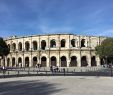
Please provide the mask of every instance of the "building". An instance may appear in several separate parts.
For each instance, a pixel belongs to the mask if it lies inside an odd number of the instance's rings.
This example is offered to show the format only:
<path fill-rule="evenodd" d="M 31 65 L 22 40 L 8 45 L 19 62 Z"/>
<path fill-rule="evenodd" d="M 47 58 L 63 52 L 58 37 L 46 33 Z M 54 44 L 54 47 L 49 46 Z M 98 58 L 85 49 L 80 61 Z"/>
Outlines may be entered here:
<path fill-rule="evenodd" d="M 85 36 L 70 34 L 50 34 L 48 35 L 38 35 L 21 37 L 17 37 L 15 36 L 8 38 L 5 40 L 7 44 L 10 49 L 10 54 L 6 57 L 5 62 L 5 66 L 12 67 L 18 66 L 27 67 L 35 67 L 37 63 L 38 64 L 41 64 L 42 67 L 48 67 L 52 65 L 62 67 L 78 67 L 93 66 L 97 66 L 101 65 L 100 59 L 99 58 L 95 53 L 95 48 L 98 44 L 99 46 L 103 40 L 107 38 L 105 37 L 99 37 L 89 36 Z M 2 59 L 0 63 L 2 67 L 3 64 Z"/>

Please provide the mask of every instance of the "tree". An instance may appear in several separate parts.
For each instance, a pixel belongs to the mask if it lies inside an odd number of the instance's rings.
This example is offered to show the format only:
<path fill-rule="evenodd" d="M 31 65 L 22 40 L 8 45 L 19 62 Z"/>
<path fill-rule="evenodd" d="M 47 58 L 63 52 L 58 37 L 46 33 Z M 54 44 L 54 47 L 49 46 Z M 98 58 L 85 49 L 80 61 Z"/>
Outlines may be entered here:
<path fill-rule="evenodd" d="M 98 54 L 100 58 L 106 60 L 106 62 L 107 64 L 112 63 L 113 63 L 113 38 L 109 38 L 105 39 L 104 41 L 102 41 L 101 45 L 100 45 L 95 48 L 97 56 Z"/>
<path fill-rule="evenodd" d="M 5 60 L 5 56 L 7 56 L 8 55 L 10 50 L 7 45 L 5 41 L 4 42 L 3 38 L 0 38 L 0 55 L 3 60 Z M 5 62 L 3 61 L 4 62 L 3 64 L 5 67 Z"/>

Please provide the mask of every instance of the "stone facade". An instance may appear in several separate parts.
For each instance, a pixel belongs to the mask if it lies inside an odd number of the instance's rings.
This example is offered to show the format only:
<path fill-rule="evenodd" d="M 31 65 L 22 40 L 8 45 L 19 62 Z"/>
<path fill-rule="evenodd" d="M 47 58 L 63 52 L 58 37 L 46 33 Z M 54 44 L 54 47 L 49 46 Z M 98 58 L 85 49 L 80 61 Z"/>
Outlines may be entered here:
<path fill-rule="evenodd" d="M 38 35 L 22 37 L 11 37 L 6 39 L 6 42 L 10 49 L 10 54 L 6 57 L 5 62 L 5 66 L 12 67 L 18 66 L 27 67 L 35 67 L 37 63 L 38 64 L 41 64 L 42 67 L 48 67 L 52 65 L 62 67 L 72 67 L 97 66 L 101 65 L 99 57 L 95 54 L 95 48 L 98 44 L 99 46 L 103 40 L 107 38 L 105 37 L 99 37 L 89 36 L 85 36 L 70 34 L 52 34 L 50 35 Z M 1 61 L 1 66 L 3 65 Z"/>

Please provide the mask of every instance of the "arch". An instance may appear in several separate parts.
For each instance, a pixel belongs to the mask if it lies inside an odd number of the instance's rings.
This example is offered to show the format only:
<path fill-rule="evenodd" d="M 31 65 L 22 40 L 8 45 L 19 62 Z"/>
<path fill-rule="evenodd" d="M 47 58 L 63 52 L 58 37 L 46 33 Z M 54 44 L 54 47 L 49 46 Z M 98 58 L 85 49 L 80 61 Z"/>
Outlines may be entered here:
<path fill-rule="evenodd" d="M 75 39 L 72 39 L 71 42 L 71 46 L 74 47 L 75 47 Z"/>
<path fill-rule="evenodd" d="M 50 42 L 50 46 L 51 48 L 55 48 L 56 46 L 56 42 L 53 38 Z"/>
<path fill-rule="evenodd" d="M 12 45 L 12 50 L 15 51 L 16 49 L 16 44 L 14 42 Z"/>
<path fill-rule="evenodd" d="M 35 67 L 37 63 L 37 57 L 33 57 L 33 67 Z"/>
<path fill-rule="evenodd" d="M 28 41 L 26 42 L 25 43 L 25 50 L 28 51 L 29 51 L 30 47 L 30 45 Z"/>
<path fill-rule="evenodd" d="M 33 50 L 37 50 L 37 41 L 33 41 Z"/>
<path fill-rule="evenodd" d="M 18 50 L 21 51 L 22 51 L 22 43 L 20 41 L 18 45 Z"/>
<path fill-rule="evenodd" d="M 52 56 L 51 59 L 51 66 L 57 66 L 57 61 L 55 56 Z"/>
<path fill-rule="evenodd" d="M 41 59 L 41 67 L 46 67 L 47 61 L 46 63 L 47 60 L 45 56 L 44 55 Z"/>
<path fill-rule="evenodd" d="M 41 49 L 44 50 L 45 50 L 46 46 L 46 42 L 47 41 L 43 40 L 41 42 Z"/>
<path fill-rule="evenodd" d="M 61 67 L 67 67 L 67 60 L 65 56 L 62 56 L 61 59 Z"/>
<path fill-rule="evenodd" d="M 12 67 L 16 66 L 15 58 L 13 56 L 12 61 Z"/>
<path fill-rule="evenodd" d="M 9 52 L 10 50 L 10 44 L 8 44 Z"/>
<path fill-rule="evenodd" d="M 8 58 L 7 61 L 7 67 L 11 66 L 10 65 L 10 58 Z"/>
<path fill-rule="evenodd" d="M 78 66 L 77 65 L 77 57 L 76 56 L 72 56 L 71 58 L 70 67 Z"/>
<path fill-rule="evenodd" d="M 92 56 L 91 59 L 91 66 L 97 66 L 96 60 L 95 56 Z"/>
<path fill-rule="evenodd" d="M 81 59 L 81 67 L 86 67 L 88 65 L 86 56 L 82 56 Z"/>
<path fill-rule="evenodd" d="M 26 57 L 25 60 L 25 67 L 29 67 L 29 57 Z"/>
<path fill-rule="evenodd" d="M 66 43 L 65 39 L 62 39 L 61 42 L 61 47 L 65 47 L 65 43 Z"/>
<path fill-rule="evenodd" d="M 85 39 L 82 39 L 81 42 L 81 47 L 85 47 Z"/>
<path fill-rule="evenodd" d="M 18 59 L 18 66 L 21 67 L 22 67 L 22 58 L 20 56 Z"/>

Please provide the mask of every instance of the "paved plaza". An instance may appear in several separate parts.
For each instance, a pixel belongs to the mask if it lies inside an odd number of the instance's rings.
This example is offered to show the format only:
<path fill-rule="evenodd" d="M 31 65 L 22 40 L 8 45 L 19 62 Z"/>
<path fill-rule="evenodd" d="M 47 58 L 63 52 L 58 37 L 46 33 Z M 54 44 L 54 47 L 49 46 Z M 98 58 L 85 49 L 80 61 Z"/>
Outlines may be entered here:
<path fill-rule="evenodd" d="M 95 77 L 73 76 L 37 76 L 33 77 L 34 76 L 30 77 L 26 77 L 10 78 L 0 79 L 0 95 L 113 95 L 113 78 L 109 77 Z"/>

